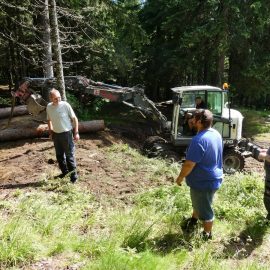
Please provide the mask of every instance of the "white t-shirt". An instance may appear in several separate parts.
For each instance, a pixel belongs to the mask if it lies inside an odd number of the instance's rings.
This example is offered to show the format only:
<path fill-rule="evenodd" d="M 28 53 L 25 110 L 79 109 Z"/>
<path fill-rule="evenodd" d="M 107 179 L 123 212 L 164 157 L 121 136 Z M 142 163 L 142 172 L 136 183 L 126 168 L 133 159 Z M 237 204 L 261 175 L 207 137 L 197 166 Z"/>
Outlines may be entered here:
<path fill-rule="evenodd" d="M 75 116 L 76 117 L 74 112 L 70 104 L 64 101 L 60 101 L 58 105 L 57 106 L 53 105 L 53 103 L 52 102 L 48 104 L 46 109 L 47 113 L 47 120 L 49 120 L 52 122 L 53 130 L 54 132 L 59 133 L 70 131 L 72 128 L 72 120 Z"/>

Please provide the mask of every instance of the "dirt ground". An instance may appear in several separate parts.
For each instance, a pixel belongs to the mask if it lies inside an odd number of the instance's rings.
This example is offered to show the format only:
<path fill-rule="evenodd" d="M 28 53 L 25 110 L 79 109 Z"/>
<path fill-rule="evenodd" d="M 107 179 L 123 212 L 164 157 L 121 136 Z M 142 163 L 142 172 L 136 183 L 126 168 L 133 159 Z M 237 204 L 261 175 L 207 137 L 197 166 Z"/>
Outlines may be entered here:
<path fill-rule="evenodd" d="M 105 147 L 115 144 L 122 143 L 127 143 L 133 147 L 139 149 L 143 139 L 142 131 L 138 130 L 137 134 L 133 129 L 131 133 L 116 128 L 112 129 L 107 128 L 103 131 L 90 134 L 82 134 L 80 141 L 76 143 L 76 152 L 78 168 L 82 181 L 78 181 L 78 185 L 84 185 L 95 195 L 107 194 L 116 197 L 122 198 L 136 192 L 149 183 L 144 180 L 143 176 L 139 173 L 134 176 L 127 176 L 123 168 L 116 168 L 114 162 L 106 157 Z M 0 186 L 2 197 L 15 188 L 31 188 L 42 184 L 48 177 L 52 179 L 61 172 L 58 169 L 53 146 L 52 141 L 47 138 L 36 138 L 34 139 L 27 139 L 0 143 Z M 249 157 L 246 161 L 245 172 L 249 173 L 252 172 L 264 173 L 263 164 Z M 5 125 L 6 120 L 0 120 L 0 130 Z M 11 124 L 18 126 L 19 121 L 14 119 Z M 261 142 L 262 147 L 264 142 Z"/>
<path fill-rule="evenodd" d="M 0 143 L 0 189 L 7 191 L 16 188 L 26 188 L 40 185 L 49 176 L 51 179 L 60 173 L 56 160 L 52 141 L 48 139 L 31 139 L 12 142 Z M 105 147 L 115 143 L 121 143 L 125 142 L 116 134 L 109 131 L 102 131 L 94 134 L 84 135 L 76 145 L 76 149 L 77 163 L 80 176 L 84 180 L 77 183 L 80 185 L 85 185 L 96 195 L 101 194 L 120 195 L 124 192 L 128 193 L 133 191 L 134 182 L 133 179 L 125 179 L 123 182 L 123 175 L 121 171 L 115 170 L 115 166 L 110 160 L 106 158 Z M 109 175 L 112 183 L 105 183 L 103 179 L 108 179 Z M 91 181 L 86 181 L 88 175 L 91 175 Z"/>
<path fill-rule="evenodd" d="M 76 184 L 85 186 L 90 191 L 97 196 L 108 195 L 122 199 L 132 193 L 136 193 L 139 189 L 143 188 L 147 183 L 139 173 L 132 177 L 125 174 L 124 168 L 116 167 L 113 161 L 107 158 L 105 148 L 113 144 L 121 144 L 126 143 L 135 148 L 140 149 L 140 135 L 136 136 L 134 132 L 128 132 L 122 129 L 112 129 L 104 128 L 106 130 L 88 134 L 81 134 L 81 138 L 76 144 L 76 153 L 78 169 L 80 176 L 80 181 Z M 60 173 L 57 164 L 53 144 L 49 138 L 35 138 L 33 139 L 26 139 L 14 141 L 0 142 L 0 185 L 1 193 L 0 197 L 7 196 L 10 191 L 17 188 L 22 188 L 27 189 L 42 185 L 44 180 L 55 181 L 60 181 L 53 178 Z M 28 126 L 30 117 L 13 118 L 10 128 L 18 128 L 18 125 Z M 7 119 L 0 120 L 0 135 L 1 129 L 6 125 Z M 37 125 L 41 124 L 37 122 Z"/>

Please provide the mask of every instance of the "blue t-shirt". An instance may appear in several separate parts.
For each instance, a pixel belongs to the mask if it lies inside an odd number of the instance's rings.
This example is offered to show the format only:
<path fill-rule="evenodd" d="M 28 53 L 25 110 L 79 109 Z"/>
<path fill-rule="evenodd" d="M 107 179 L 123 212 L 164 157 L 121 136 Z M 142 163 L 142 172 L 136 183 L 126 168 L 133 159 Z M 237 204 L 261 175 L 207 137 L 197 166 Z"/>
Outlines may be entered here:
<path fill-rule="evenodd" d="M 219 188 L 221 184 L 223 176 L 223 144 L 221 136 L 217 130 L 211 128 L 202 131 L 193 137 L 190 145 L 187 152 L 186 159 L 196 163 L 195 167 L 193 169 L 190 174 L 186 177 L 186 181 L 187 185 L 194 189 L 201 190 L 215 190 Z"/>

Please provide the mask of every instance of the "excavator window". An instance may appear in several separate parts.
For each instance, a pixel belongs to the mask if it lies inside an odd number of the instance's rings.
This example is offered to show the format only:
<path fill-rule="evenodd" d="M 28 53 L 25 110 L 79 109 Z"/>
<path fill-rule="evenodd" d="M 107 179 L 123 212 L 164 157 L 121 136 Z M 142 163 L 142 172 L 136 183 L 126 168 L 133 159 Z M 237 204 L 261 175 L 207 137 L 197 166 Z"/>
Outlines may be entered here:
<path fill-rule="evenodd" d="M 196 109 L 196 101 L 197 101 L 199 97 L 200 99 L 204 104 L 206 100 L 205 93 L 205 91 L 193 91 L 191 92 L 185 92 L 183 96 L 183 100 L 181 108 L 184 109 Z"/>
<path fill-rule="evenodd" d="M 221 115 L 222 113 L 222 93 L 220 92 L 214 91 L 210 91 L 208 92 L 207 101 L 209 110 L 212 111 L 213 114 L 217 115 Z"/>

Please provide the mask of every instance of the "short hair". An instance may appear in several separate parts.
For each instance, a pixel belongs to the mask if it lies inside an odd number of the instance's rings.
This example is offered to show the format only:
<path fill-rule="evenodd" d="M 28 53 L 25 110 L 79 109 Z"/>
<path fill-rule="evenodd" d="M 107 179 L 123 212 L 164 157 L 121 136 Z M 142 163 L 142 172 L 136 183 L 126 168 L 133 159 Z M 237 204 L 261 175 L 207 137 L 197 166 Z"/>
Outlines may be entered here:
<path fill-rule="evenodd" d="M 208 128 L 212 126 L 213 120 L 213 116 L 212 112 L 206 109 L 199 109 L 195 111 L 193 117 L 194 117 L 196 122 L 200 120 L 204 128 Z"/>
<path fill-rule="evenodd" d="M 57 89 L 53 88 L 52 88 L 49 93 L 50 98 L 53 94 L 59 94 L 61 98 L 61 95 L 59 91 Z"/>

